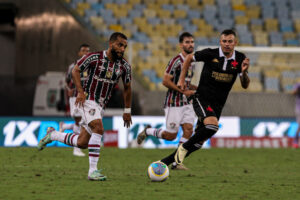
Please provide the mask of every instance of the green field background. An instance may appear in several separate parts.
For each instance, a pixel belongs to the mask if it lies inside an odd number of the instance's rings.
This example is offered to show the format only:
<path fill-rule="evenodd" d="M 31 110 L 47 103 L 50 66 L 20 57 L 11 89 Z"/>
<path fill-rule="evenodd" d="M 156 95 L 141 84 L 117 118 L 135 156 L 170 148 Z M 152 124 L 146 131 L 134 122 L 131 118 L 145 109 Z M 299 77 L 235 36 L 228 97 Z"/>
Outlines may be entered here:
<path fill-rule="evenodd" d="M 71 148 L 47 148 L 39 153 L 35 148 L 23 147 L 17 148 L 0 148 L 0 200 L 21 199 L 31 200 L 58 199 L 82 200 L 87 199 L 105 199 L 109 200 L 120 199 L 138 199 L 165 200 L 170 199 L 225 200 L 261 200 L 272 199 L 293 200 L 300 199 L 300 151 L 293 149 L 204 149 L 194 153 L 185 160 L 185 165 L 191 169 L 187 171 L 176 171 L 170 170 L 170 176 L 167 181 L 160 183 L 151 182 L 146 175 L 147 168 L 150 163 L 160 159 L 174 150 L 172 149 L 130 149 L 102 148 L 99 167 L 103 169 L 103 173 L 108 177 L 107 181 L 101 182 L 87 181 L 88 163 L 88 157 L 73 157 Z"/>

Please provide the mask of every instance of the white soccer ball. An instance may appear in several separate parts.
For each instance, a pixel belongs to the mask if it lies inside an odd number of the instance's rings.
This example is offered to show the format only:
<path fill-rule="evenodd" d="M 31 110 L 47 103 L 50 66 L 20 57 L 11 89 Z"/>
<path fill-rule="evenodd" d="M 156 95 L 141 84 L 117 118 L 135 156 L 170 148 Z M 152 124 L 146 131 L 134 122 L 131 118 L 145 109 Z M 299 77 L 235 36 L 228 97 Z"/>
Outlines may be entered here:
<path fill-rule="evenodd" d="M 167 165 L 162 162 L 158 161 L 151 163 L 148 168 L 148 176 L 152 181 L 157 182 L 161 182 L 166 180 L 169 176 L 169 170 Z"/>

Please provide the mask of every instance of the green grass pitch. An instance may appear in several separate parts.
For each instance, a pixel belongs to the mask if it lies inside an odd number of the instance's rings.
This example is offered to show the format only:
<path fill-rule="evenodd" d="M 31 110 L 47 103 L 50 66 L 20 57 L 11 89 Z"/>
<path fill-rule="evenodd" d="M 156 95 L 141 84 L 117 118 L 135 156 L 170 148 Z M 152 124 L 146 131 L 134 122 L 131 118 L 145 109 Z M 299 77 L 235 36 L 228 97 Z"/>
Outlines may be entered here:
<path fill-rule="evenodd" d="M 300 151 L 293 149 L 204 149 L 194 153 L 184 161 L 190 171 L 170 171 L 170 176 L 167 181 L 159 183 L 151 182 L 146 175 L 148 164 L 159 159 L 175 150 L 171 149 L 131 149 L 101 148 L 99 167 L 104 169 L 103 173 L 108 177 L 107 181 L 99 182 L 87 181 L 88 157 L 73 157 L 71 148 L 47 148 L 40 152 L 33 148 L 0 148 L 0 200 L 21 199 L 27 200 L 62 199 L 72 200 L 93 199 L 109 200 L 120 199 L 124 200 L 139 199 L 160 200 L 177 199 L 184 200 L 188 199 L 209 200 L 265 200 L 270 199 L 295 200 L 300 198 Z"/>

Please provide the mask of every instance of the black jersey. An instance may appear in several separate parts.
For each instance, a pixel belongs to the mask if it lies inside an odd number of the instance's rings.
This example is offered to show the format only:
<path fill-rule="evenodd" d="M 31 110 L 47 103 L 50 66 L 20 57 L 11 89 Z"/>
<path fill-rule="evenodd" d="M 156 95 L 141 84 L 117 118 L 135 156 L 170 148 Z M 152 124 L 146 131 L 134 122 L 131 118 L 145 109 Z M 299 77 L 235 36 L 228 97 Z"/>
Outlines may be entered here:
<path fill-rule="evenodd" d="M 212 49 L 208 48 L 200 51 L 196 51 L 194 55 L 194 61 L 203 61 L 204 63 L 203 69 L 201 75 L 196 93 L 199 98 L 212 104 L 216 104 L 223 107 L 227 99 L 227 97 L 235 81 L 238 74 L 241 73 L 241 65 L 246 56 L 242 53 L 235 50 L 231 58 L 227 59 L 223 54 L 220 48 Z"/>

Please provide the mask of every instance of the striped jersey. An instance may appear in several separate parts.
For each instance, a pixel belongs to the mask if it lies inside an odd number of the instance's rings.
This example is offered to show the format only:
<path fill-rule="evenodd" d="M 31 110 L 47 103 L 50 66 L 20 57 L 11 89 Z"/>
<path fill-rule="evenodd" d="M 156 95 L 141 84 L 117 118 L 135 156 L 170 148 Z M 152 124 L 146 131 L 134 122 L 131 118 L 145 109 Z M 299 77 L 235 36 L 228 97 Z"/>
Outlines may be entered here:
<path fill-rule="evenodd" d="M 77 95 L 77 89 L 76 91 L 75 85 L 72 79 L 72 71 L 76 63 L 77 62 L 75 62 L 70 65 L 69 64 L 68 70 L 66 76 L 66 83 L 68 87 L 68 88 L 73 89 L 75 89 L 73 92 L 71 97 L 76 97 Z M 87 79 L 87 71 L 82 72 L 84 73 L 80 73 L 81 81 L 81 85 L 84 85 L 84 83 Z"/>
<path fill-rule="evenodd" d="M 113 62 L 110 61 L 106 54 L 106 51 L 102 51 L 98 52 L 90 53 L 78 60 L 77 65 L 79 66 L 81 73 L 88 70 L 88 75 L 86 80 L 83 86 L 84 91 L 86 95 L 86 100 L 91 100 L 97 102 L 101 107 L 105 108 L 105 107 L 109 100 L 113 89 L 118 82 L 120 77 L 122 77 L 123 82 L 127 83 L 131 82 L 131 67 L 129 63 L 123 58 L 120 60 Z"/>
<path fill-rule="evenodd" d="M 173 83 L 177 85 L 180 75 L 184 60 L 184 57 L 181 53 L 171 59 L 167 65 L 165 73 L 167 73 L 173 76 Z M 186 105 L 190 103 L 187 99 L 183 94 L 171 89 L 168 89 L 165 100 L 164 105 L 164 107 L 180 107 Z M 194 63 L 192 63 L 188 70 L 185 80 L 187 87 L 188 88 L 189 88 L 191 81 L 192 78 L 194 74 L 194 67 L 195 69 Z"/>

